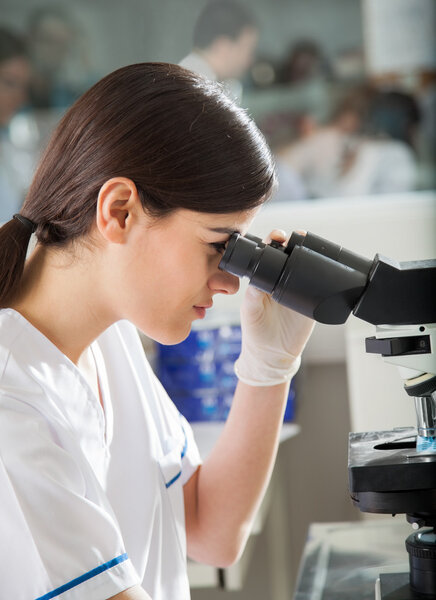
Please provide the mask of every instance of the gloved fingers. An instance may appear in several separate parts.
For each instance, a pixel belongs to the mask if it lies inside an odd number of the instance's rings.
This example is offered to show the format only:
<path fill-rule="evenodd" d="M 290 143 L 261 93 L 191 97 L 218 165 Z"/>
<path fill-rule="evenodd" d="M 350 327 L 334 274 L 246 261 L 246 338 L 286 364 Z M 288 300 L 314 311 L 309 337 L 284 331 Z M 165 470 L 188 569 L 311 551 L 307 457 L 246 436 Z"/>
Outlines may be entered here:
<path fill-rule="evenodd" d="M 285 230 L 279 229 L 274 229 L 269 233 L 267 237 L 263 239 L 263 242 L 269 244 L 272 240 L 277 241 L 283 244 L 288 242 L 291 236 L 286 234 Z M 306 230 L 298 229 L 294 230 L 301 235 L 305 236 L 308 232 Z"/>
<path fill-rule="evenodd" d="M 282 319 L 281 322 L 280 330 L 283 336 L 283 344 L 286 345 L 286 338 L 292 333 L 293 340 L 307 341 L 313 330 L 315 325 L 315 321 L 306 316 L 299 314 L 294 311 L 288 310 L 288 313 L 294 313 L 286 315 L 289 320 Z"/>
<path fill-rule="evenodd" d="M 242 307 L 242 313 L 248 317 L 251 323 L 258 323 L 263 317 L 266 306 L 270 300 L 269 296 L 265 293 L 252 286 L 249 286 L 246 291 Z"/>
<path fill-rule="evenodd" d="M 278 242 L 283 243 L 288 240 L 287 239 L 286 232 L 280 229 L 274 229 L 269 233 L 267 237 L 263 239 L 264 243 L 268 244 L 273 240 Z"/>
<path fill-rule="evenodd" d="M 285 309 L 280 315 L 279 325 L 277 329 L 277 345 L 284 349 L 288 352 L 297 355 L 301 354 L 312 332 L 315 325 L 315 321 L 290 309 Z"/>

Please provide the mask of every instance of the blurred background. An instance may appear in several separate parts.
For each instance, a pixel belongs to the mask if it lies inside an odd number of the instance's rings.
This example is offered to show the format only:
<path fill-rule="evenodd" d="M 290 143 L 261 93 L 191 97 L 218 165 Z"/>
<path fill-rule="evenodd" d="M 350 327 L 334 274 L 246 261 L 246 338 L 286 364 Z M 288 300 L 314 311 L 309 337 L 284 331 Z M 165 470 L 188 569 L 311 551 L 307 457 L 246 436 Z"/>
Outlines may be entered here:
<path fill-rule="evenodd" d="M 428 189 L 434 188 L 436 75 L 434 29 L 434 0 L 302 0 L 254 0 L 242 6 L 244 13 L 235 12 L 233 1 L 221 3 L 225 15 L 209 10 L 206 0 L 152 2 L 148 0 L 127 0 L 121 4 L 108 0 L 45 3 L 33 0 L 1 0 L 0 35 L 0 115 L 1 139 L 0 220 L 6 219 L 22 201 L 36 160 L 60 114 L 97 79 L 120 66 L 139 61 L 178 62 L 223 81 L 241 104 L 246 107 L 266 136 L 277 158 L 280 185 L 274 201 L 304 200 Z M 232 46 L 220 42 L 232 36 Z"/>
<path fill-rule="evenodd" d="M 60 117 L 79 95 L 108 72 L 129 63 L 149 61 L 175 62 L 222 82 L 229 94 L 251 114 L 271 145 L 277 164 L 279 189 L 255 221 L 253 233 L 263 235 L 274 227 L 309 230 L 371 258 L 377 251 L 398 260 L 434 258 L 436 250 L 435 138 L 436 87 L 435 0 L 252 0 L 244 2 L 193 0 L 87 0 L 44 2 L 37 0 L 0 0 L 0 222 L 8 220 L 21 206 L 41 152 Z M 272 483 L 254 533 L 240 564 L 221 572 L 190 564 L 194 600 L 224 594 L 236 599 L 292 598 L 309 525 L 314 522 L 356 521 L 362 517 L 347 498 L 347 439 L 349 430 L 386 429 L 414 424 L 413 409 L 394 368 L 363 352 L 363 339 L 372 329 L 352 317 L 344 327 L 318 326 L 307 350 L 292 396 L 289 419 L 295 426 L 281 445 Z M 195 343 L 200 339 L 200 361 L 213 359 L 226 348 L 228 331 L 234 332 L 233 349 L 238 337 L 238 297 L 218 303 L 206 327 L 213 333 L 197 337 L 183 356 L 199 356 Z M 187 385 L 189 389 L 218 386 L 202 362 Z M 215 412 L 209 391 L 200 421 L 208 418 L 216 425 L 226 416 L 221 405 Z M 165 354 L 145 339 L 145 349 L 158 370 L 165 371 Z M 211 437 L 201 421 L 197 426 L 199 439 Z M 221 339 L 220 346 L 204 348 L 204 339 Z"/>

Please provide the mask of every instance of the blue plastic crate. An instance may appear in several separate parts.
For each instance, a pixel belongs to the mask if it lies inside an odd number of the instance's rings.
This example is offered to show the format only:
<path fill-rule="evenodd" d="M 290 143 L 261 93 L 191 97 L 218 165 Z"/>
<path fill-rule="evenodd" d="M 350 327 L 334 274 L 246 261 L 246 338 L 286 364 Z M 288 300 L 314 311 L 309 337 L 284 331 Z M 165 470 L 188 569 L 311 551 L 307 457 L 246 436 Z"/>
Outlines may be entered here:
<path fill-rule="evenodd" d="M 241 328 L 237 325 L 221 325 L 192 331 L 186 340 L 177 345 L 167 346 L 157 344 L 157 355 L 156 366 L 159 379 L 181 413 L 190 421 L 226 421 L 238 380 L 234 372 L 234 363 L 239 355 L 241 347 Z M 295 413 L 295 387 L 292 381 L 284 418 L 285 421 L 292 421 Z"/>

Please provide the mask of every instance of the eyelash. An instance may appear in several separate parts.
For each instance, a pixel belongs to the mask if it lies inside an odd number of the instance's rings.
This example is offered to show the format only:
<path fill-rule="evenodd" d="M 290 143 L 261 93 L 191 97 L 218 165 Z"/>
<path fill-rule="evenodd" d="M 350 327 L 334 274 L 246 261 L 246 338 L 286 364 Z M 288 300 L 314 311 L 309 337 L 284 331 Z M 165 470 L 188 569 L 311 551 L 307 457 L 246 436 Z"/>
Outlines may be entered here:
<path fill-rule="evenodd" d="M 223 254 L 225 252 L 227 244 L 227 240 L 226 242 L 222 242 L 210 243 L 210 247 L 211 245 L 219 254 Z"/>

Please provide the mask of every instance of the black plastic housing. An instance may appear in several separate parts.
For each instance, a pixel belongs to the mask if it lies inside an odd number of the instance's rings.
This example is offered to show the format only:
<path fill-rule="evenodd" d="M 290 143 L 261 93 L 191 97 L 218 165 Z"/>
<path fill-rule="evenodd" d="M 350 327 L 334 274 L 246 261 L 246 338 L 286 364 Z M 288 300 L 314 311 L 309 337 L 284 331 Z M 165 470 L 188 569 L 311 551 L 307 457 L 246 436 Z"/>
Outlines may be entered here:
<path fill-rule="evenodd" d="M 294 232 L 285 247 L 277 243 L 265 244 L 257 236 L 232 234 L 219 266 L 223 270 L 241 277 L 248 277 L 251 285 L 270 294 L 274 300 L 321 323 L 330 324 L 340 324 L 345 322 L 351 312 L 357 317 L 374 325 L 385 324 L 395 325 L 429 323 L 436 322 L 436 259 L 399 263 L 377 254 L 374 259 L 370 260 L 309 232 L 305 235 Z"/>
<path fill-rule="evenodd" d="M 353 312 L 355 316 L 363 320 L 376 325 L 385 324 L 396 324 L 401 325 L 427 323 L 434 323 L 436 319 L 436 259 L 413 261 L 399 263 L 390 259 L 377 254 L 374 260 L 365 291 L 355 308 Z"/>

